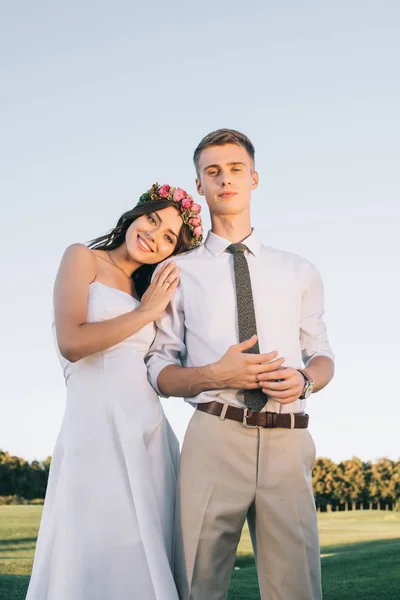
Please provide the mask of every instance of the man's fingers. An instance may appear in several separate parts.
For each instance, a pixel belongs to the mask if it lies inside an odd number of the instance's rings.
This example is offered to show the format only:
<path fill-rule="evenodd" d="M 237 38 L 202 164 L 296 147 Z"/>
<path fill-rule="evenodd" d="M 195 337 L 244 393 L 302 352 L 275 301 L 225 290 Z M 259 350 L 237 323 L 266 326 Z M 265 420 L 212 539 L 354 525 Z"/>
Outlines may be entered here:
<path fill-rule="evenodd" d="M 258 357 L 258 362 L 263 363 L 268 363 L 275 359 L 278 355 L 278 351 L 272 351 L 272 352 L 256 355 L 254 355 Z M 284 359 L 280 357 L 279 360 L 282 360 L 284 363 Z"/>
<path fill-rule="evenodd" d="M 261 375 L 265 373 L 270 373 L 270 371 L 276 373 L 280 366 L 285 362 L 285 358 L 281 357 L 267 363 L 263 363 L 259 364 L 258 362 L 254 363 L 251 361 L 249 368 L 252 373 L 259 374 Z"/>
<path fill-rule="evenodd" d="M 256 364 L 267 363 L 271 364 L 271 363 L 278 355 L 278 351 L 274 351 L 267 354 L 246 354 L 246 360 L 250 363 Z M 279 360 L 283 363 L 285 359 L 281 357 L 280 357 L 276 359 Z"/>
<path fill-rule="evenodd" d="M 278 381 L 282 380 L 286 381 L 292 379 L 297 382 L 297 370 L 290 368 L 281 368 L 275 369 L 264 369 L 262 372 L 260 369 L 260 375 L 259 380 L 262 381 L 274 381 L 272 380 Z"/>
<path fill-rule="evenodd" d="M 255 381 L 255 378 L 251 377 L 253 378 L 249 379 L 249 383 L 247 385 L 246 389 L 260 389 L 260 384 L 257 379 Z"/>
<path fill-rule="evenodd" d="M 272 397 L 276 399 L 286 399 L 291 398 L 294 396 L 293 391 L 293 389 L 291 389 L 283 391 L 278 391 L 274 389 L 272 389 L 268 387 L 262 387 L 262 391 L 267 395 Z"/>
<path fill-rule="evenodd" d="M 250 363 L 258 364 L 261 363 L 269 363 L 277 357 L 278 353 L 277 351 L 272 351 L 265 354 L 246 354 L 246 360 Z M 236 351 L 243 352 L 253 347 L 257 340 L 257 335 L 255 335 L 250 338 L 231 347 L 236 349 Z M 279 359 L 281 365 L 286 359 L 283 358 Z"/>
<path fill-rule="evenodd" d="M 268 390 L 275 391 L 279 391 L 292 390 L 292 391 L 298 386 L 291 384 L 290 380 L 285 380 L 283 381 L 272 381 L 262 382 L 262 383 L 261 387 L 266 388 L 268 388 Z"/>
<path fill-rule="evenodd" d="M 239 388 L 242 389 L 259 389 L 259 384 L 258 382 L 250 381 L 245 383 Z"/>
<path fill-rule="evenodd" d="M 255 335 L 249 339 L 235 345 L 234 347 L 235 347 L 237 351 L 242 352 L 251 348 L 254 346 L 257 340 L 257 336 Z"/>

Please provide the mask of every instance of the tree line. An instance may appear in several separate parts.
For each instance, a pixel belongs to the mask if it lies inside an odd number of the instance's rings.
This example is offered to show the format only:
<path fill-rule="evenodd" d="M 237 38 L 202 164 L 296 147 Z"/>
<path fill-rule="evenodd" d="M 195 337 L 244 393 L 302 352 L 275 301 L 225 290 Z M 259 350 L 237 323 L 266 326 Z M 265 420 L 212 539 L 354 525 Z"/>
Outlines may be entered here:
<path fill-rule="evenodd" d="M 338 510 L 352 510 L 378 508 L 392 510 L 400 510 L 400 461 L 394 461 L 387 458 L 382 458 L 374 462 L 369 461 L 365 462 L 356 457 L 337 463 L 328 458 L 317 458 L 314 464 L 312 478 L 313 488 L 317 509 L 321 511 Z M 44 499 L 51 460 L 50 456 L 42 462 L 36 461 L 30 462 L 0 450 L 0 496 L 2 503 L 30 501 Z"/>
<path fill-rule="evenodd" d="M 19 502 L 43 499 L 45 495 L 51 459 L 49 456 L 45 461 L 40 462 L 35 460 L 30 462 L 15 456 L 12 456 L 7 452 L 0 450 L 0 497 L 3 504 L 14 501 Z"/>
<path fill-rule="evenodd" d="M 345 460 L 337 464 L 328 458 L 316 458 L 313 469 L 313 490 L 317 508 L 321 511 L 338 510 L 378 509 L 400 510 L 400 460 L 394 461 L 387 458 L 381 458 L 374 462 L 369 461 L 365 462 L 356 457 L 349 460 Z"/>

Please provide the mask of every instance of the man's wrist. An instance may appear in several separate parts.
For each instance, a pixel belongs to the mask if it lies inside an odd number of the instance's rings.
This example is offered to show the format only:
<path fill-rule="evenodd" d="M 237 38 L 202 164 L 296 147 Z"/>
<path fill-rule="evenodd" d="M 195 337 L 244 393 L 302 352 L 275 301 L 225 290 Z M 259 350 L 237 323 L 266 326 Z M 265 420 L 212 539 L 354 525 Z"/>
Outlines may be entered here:
<path fill-rule="evenodd" d="M 198 367 L 185 367 L 175 364 L 170 364 L 165 366 L 160 371 L 157 378 L 157 386 L 161 394 L 167 397 L 169 396 L 190 398 L 210 389 L 214 388 L 216 380 L 210 365 Z"/>
<path fill-rule="evenodd" d="M 222 380 L 222 374 L 219 367 L 218 362 L 214 362 L 216 363 L 211 363 L 202 367 L 204 369 L 205 381 L 205 386 L 203 391 L 214 389 L 221 389 L 225 387 L 224 383 Z"/>
<path fill-rule="evenodd" d="M 299 373 L 303 376 L 304 382 L 304 386 L 301 393 L 299 397 L 300 400 L 306 399 L 310 397 L 314 390 L 314 381 L 310 375 L 306 370 L 301 369 L 297 369 Z"/>

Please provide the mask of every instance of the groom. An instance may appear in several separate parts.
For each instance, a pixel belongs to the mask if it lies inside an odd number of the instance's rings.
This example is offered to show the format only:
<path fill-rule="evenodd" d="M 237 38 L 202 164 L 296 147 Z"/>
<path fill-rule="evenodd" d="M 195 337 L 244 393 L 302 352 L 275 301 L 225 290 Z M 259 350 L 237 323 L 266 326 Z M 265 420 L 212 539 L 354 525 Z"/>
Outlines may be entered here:
<path fill-rule="evenodd" d="M 212 227 L 203 246 L 184 255 L 173 257 L 180 269 L 180 285 L 166 312 L 159 320 L 157 335 L 148 358 L 149 379 L 162 396 L 182 396 L 196 407 L 186 433 L 181 459 L 179 490 L 180 515 L 179 534 L 182 538 L 184 555 L 177 558 L 183 572 L 177 577 L 181 600 L 226 600 L 237 547 L 246 517 L 251 531 L 262 600 L 319 600 L 321 596 L 319 544 L 316 514 L 311 483 L 311 472 L 316 449 L 308 429 L 308 417 L 305 413 L 306 398 L 326 386 L 333 376 L 333 357 L 323 320 L 323 288 L 319 273 L 313 265 L 298 256 L 262 245 L 251 225 L 250 208 L 251 193 L 258 187 L 258 175 L 255 169 L 253 143 L 244 135 L 234 130 L 222 129 L 206 135 L 194 152 L 197 190 L 205 198 L 210 211 Z"/>

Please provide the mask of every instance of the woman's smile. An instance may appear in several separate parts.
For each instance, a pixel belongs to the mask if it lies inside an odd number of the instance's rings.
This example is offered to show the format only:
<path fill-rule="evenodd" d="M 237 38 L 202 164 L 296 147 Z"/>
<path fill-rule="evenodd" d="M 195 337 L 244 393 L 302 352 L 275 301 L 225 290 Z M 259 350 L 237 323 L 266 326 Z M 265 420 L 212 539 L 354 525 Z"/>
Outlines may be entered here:
<path fill-rule="evenodd" d="M 154 252 L 154 250 L 150 247 L 149 243 L 145 241 L 143 237 L 142 238 L 140 234 L 138 234 L 137 239 L 137 244 L 139 248 L 140 249 L 145 252 Z"/>

